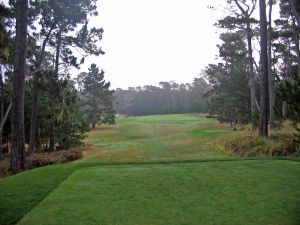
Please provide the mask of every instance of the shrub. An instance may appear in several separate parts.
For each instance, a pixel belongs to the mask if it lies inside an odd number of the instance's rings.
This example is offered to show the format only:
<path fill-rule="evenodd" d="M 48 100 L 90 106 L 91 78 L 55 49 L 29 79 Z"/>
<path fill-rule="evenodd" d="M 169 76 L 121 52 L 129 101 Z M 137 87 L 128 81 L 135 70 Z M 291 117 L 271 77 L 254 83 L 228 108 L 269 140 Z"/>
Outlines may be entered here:
<path fill-rule="evenodd" d="M 82 158 L 82 153 L 81 149 L 71 149 L 69 150 L 64 150 L 48 153 L 38 153 L 28 157 L 27 162 L 27 168 L 30 169 L 47 165 L 62 163 L 64 163 L 76 160 Z"/>
<path fill-rule="evenodd" d="M 254 135 L 239 137 L 232 141 L 230 141 L 225 144 L 225 148 L 230 150 L 236 155 L 249 157 L 258 156 L 288 156 L 290 155 L 299 156 L 299 151 L 297 151 L 297 147 L 293 141 L 293 135 L 287 134 L 275 134 L 267 138 L 263 137 L 259 137 Z"/>

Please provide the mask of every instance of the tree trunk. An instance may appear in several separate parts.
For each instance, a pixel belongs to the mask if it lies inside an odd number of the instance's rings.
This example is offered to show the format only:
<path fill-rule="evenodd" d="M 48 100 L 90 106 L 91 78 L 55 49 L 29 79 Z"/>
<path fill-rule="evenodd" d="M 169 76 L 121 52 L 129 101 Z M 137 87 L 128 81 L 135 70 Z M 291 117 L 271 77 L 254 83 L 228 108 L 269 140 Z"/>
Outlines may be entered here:
<path fill-rule="evenodd" d="M 300 32 L 300 28 L 298 28 L 296 32 L 295 39 L 296 53 L 297 57 L 298 71 L 298 76 L 300 76 L 300 49 L 299 42 L 300 42 L 299 38 Z"/>
<path fill-rule="evenodd" d="M 269 0 L 269 6 L 268 25 L 269 23 L 268 30 L 268 72 L 269 92 L 269 117 L 270 127 L 271 129 L 275 128 L 275 90 L 274 86 L 275 82 L 274 77 L 272 71 L 272 12 L 273 0 Z"/>
<path fill-rule="evenodd" d="M 267 43 L 267 30 L 266 9 L 266 5 L 265 0 L 259 0 L 260 18 L 260 41 L 261 49 L 260 58 L 261 68 L 260 99 L 260 109 L 259 130 L 259 135 L 262 136 L 268 136 L 268 98 L 269 100 L 268 93 L 268 64 Z"/>
<path fill-rule="evenodd" d="M 286 101 L 283 101 L 282 104 L 282 115 L 285 120 L 287 117 L 288 105 Z"/>
<path fill-rule="evenodd" d="M 4 115 L 4 104 L 3 99 L 4 101 L 3 92 L 3 85 L 4 87 L 3 80 L 2 71 L 2 67 L 0 64 L 0 96 L 1 94 L 0 99 L 0 119 L 1 123 L 2 123 Z M 3 154 L 3 146 L 2 148 L 3 142 L 3 129 L 1 129 L 0 132 L 0 159 L 2 158 Z"/>
<path fill-rule="evenodd" d="M 25 77 L 26 55 L 27 24 L 28 8 L 28 0 L 17 0 L 16 5 L 16 30 L 14 62 L 14 67 L 12 97 L 11 127 L 11 151 L 10 168 L 13 173 L 15 173 L 21 170 L 25 169 L 25 164 L 26 160 L 25 153 L 25 146 L 24 123 L 24 107 L 25 85 Z"/>
<path fill-rule="evenodd" d="M 52 97 L 51 108 L 51 121 L 52 119 L 51 127 L 51 131 L 49 147 L 49 151 L 53 151 L 55 150 L 56 138 L 56 97 L 53 93 Z M 55 67 L 55 71 L 54 78 L 56 82 L 58 80 L 59 64 L 60 53 L 61 43 L 61 32 L 59 32 L 57 36 L 57 45 L 56 50 Z"/>
<path fill-rule="evenodd" d="M 251 104 L 251 123 L 252 131 L 256 130 L 257 126 L 256 125 L 255 117 L 256 109 L 256 98 L 255 91 L 254 72 L 253 60 L 252 47 L 252 37 L 250 23 L 249 18 L 247 21 L 247 39 L 249 63 L 250 81 L 250 86 Z"/>
<path fill-rule="evenodd" d="M 52 31 L 53 30 L 55 26 L 53 25 L 49 30 L 43 42 L 41 51 L 41 55 L 40 55 L 35 67 L 36 71 L 34 74 L 33 89 L 32 99 L 32 103 L 31 120 L 30 129 L 29 146 L 28 155 L 31 155 L 35 150 L 36 127 L 37 122 L 37 118 L 38 98 L 38 92 L 39 92 L 38 88 L 39 80 L 41 76 L 41 68 L 44 58 L 46 45 L 48 41 Z"/>
<path fill-rule="evenodd" d="M 34 76 L 33 87 L 32 106 L 31 116 L 30 131 L 29 144 L 28 155 L 31 155 L 35 150 L 35 139 L 37 116 L 38 98 L 38 81 L 39 79 L 36 73 Z"/>
<path fill-rule="evenodd" d="M 285 70 L 285 74 L 283 78 L 284 81 L 288 81 L 290 77 L 291 69 L 291 63 L 290 59 L 291 55 L 290 54 L 290 50 L 291 50 L 289 41 L 287 39 L 287 45 L 288 47 L 285 57 L 284 56 L 286 66 Z M 288 108 L 288 103 L 285 101 L 283 101 L 282 104 L 282 115 L 285 120 L 287 118 Z"/>

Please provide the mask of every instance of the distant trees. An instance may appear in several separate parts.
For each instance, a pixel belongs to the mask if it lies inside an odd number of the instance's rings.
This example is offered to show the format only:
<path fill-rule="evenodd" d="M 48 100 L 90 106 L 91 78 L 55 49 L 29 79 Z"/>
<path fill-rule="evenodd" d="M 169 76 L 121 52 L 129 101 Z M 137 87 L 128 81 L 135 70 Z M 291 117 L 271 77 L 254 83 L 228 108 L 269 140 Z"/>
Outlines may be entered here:
<path fill-rule="evenodd" d="M 190 84 L 178 84 L 174 82 L 160 82 L 160 87 L 149 85 L 143 87 L 129 88 L 127 90 L 117 89 L 114 94 L 115 98 L 115 108 L 117 113 L 128 115 L 140 115 L 163 114 L 179 113 L 200 112 L 208 112 L 208 99 L 205 95 L 211 87 L 204 78 L 198 77 Z"/>

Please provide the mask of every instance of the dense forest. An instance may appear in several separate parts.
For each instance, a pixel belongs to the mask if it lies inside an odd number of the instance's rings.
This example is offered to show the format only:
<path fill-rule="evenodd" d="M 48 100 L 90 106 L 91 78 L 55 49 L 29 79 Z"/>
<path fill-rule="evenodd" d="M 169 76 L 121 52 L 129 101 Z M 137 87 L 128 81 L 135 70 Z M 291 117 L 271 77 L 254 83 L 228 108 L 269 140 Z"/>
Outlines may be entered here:
<path fill-rule="evenodd" d="M 150 86 L 111 90 L 110 83 L 104 80 L 104 71 L 93 63 L 87 71 L 79 74 L 76 79 L 72 79 L 71 69 L 80 67 L 89 55 L 99 56 L 105 54 L 99 45 L 104 29 L 90 26 L 88 18 L 98 15 L 96 4 L 96 0 L 63 0 L 41 1 L 16 0 L 9 1 L 9 5 L 0 4 L 0 118 L 1 122 L 0 139 L 0 157 L 10 157 L 11 171 L 16 172 L 26 168 L 26 157 L 38 151 L 52 151 L 69 148 L 79 144 L 84 137 L 85 132 L 100 123 L 115 123 L 115 112 L 127 115 L 139 115 L 202 112 L 208 112 L 212 115 L 217 115 L 221 121 L 229 122 L 235 125 L 239 123 L 251 123 L 253 132 L 257 129 L 260 135 L 268 137 L 268 129 L 276 127 L 282 119 L 292 119 L 296 128 L 300 118 L 300 54 L 299 45 L 300 23 L 300 3 L 296 0 L 228 0 L 227 14 L 214 25 L 222 31 L 220 35 L 219 54 L 215 64 L 209 64 L 191 84 L 178 84 L 174 82 L 161 82 L 159 87 Z"/>

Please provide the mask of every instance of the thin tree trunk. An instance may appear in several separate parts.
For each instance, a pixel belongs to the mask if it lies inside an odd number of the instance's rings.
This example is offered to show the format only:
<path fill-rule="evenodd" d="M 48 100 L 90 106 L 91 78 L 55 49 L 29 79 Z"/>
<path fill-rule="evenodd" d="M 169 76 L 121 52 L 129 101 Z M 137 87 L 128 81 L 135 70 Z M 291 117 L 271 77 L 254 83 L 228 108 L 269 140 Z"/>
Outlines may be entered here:
<path fill-rule="evenodd" d="M 271 129 L 275 128 L 275 91 L 274 84 L 275 82 L 274 77 L 272 71 L 272 12 L 273 0 L 269 0 L 269 6 L 268 25 L 269 23 L 268 30 L 268 71 L 269 91 L 269 117 L 270 127 Z"/>
<path fill-rule="evenodd" d="M 52 97 L 51 108 L 51 121 L 52 119 L 51 128 L 51 133 L 50 138 L 49 149 L 50 151 L 54 151 L 55 150 L 56 138 L 56 97 L 53 93 Z M 61 32 L 59 32 L 57 38 L 56 56 L 55 61 L 55 71 L 54 78 L 57 82 L 58 78 L 59 62 L 61 43 Z"/>
<path fill-rule="evenodd" d="M 6 113 L 5 113 L 0 125 L 0 131 L 2 132 L 3 131 L 3 127 L 6 121 L 10 111 L 12 107 L 12 102 L 10 102 L 9 106 L 7 108 Z"/>
<path fill-rule="evenodd" d="M 96 122 L 92 122 L 92 126 L 91 127 L 93 130 L 96 129 Z"/>
<path fill-rule="evenodd" d="M 259 135 L 262 136 L 268 136 L 268 98 L 269 100 L 268 93 L 268 64 L 267 43 L 267 30 L 266 9 L 266 4 L 265 0 L 259 0 L 260 16 L 260 40 L 261 50 L 260 57 L 261 67 L 261 71 L 260 98 L 260 110 L 259 131 Z"/>
<path fill-rule="evenodd" d="M 35 68 L 37 72 L 34 73 L 33 89 L 32 100 L 32 107 L 31 116 L 30 131 L 29 144 L 28 155 L 31 155 L 35 150 L 36 126 L 37 122 L 37 118 L 38 98 L 38 91 L 39 93 L 38 87 L 39 79 L 41 75 L 41 69 L 42 63 L 44 59 L 46 45 L 48 41 L 52 31 L 54 28 L 54 24 L 49 30 L 43 42 L 40 57 L 37 63 Z"/>
<path fill-rule="evenodd" d="M 28 0 L 17 0 L 16 5 L 16 30 L 14 62 L 14 74 L 13 78 L 12 101 L 11 124 L 11 151 L 10 168 L 13 173 L 15 173 L 21 170 L 25 169 L 26 156 L 25 155 L 25 146 L 24 123 L 24 107 L 25 85 L 25 77 L 26 55 L 27 24 L 28 8 Z"/>
<path fill-rule="evenodd" d="M 32 106 L 31 116 L 30 131 L 29 144 L 28 155 L 31 155 L 35 150 L 35 138 L 37 118 L 38 97 L 38 81 L 39 79 L 37 75 L 34 76 L 33 87 Z"/>
<path fill-rule="evenodd" d="M 300 51 L 299 40 L 300 42 L 299 38 L 300 32 L 300 28 L 298 28 L 296 34 L 295 40 L 296 52 L 297 56 L 298 72 L 298 76 L 300 76 Z"/>
<path fill-rule="evenodd" d="M 283 101 L 282 104 L 282 115 L 285 120 L 287 117 L 288 105 L 286 101 Z"/>
<path fill-rule="evenodd" d="M 291 68 L 290 55 L 291 57 L 290 52 L 290 44 L 288 40 L 287 44 L 288 48 L 286 54 L 286 56 L 284 57 L 286 61 L 286 65 L 285 76 L 283 77 L 284 81 L 288 81 L 290 77 Z M 285 120 L 287 118 L 288 108 L 288 103 L 285 101 L 283 101 L 282 104 L 282 115 Z"/>
<path fill-rule="evenodd" d="M 250 21 L 250 18 L 255 8 L 256 4 L 256 0 L 252 2 L 252 6 L 248 5 L 247 5 L 247 9 L 243 8 L 241 4 L 238 0 L 234 0 L 235 3 L 237 7 L 238 7 L 246 21 L 246 27 L 247 41 L 248 55 L 248 59 L 250 78 L 250 92 L 251 112 L 251 125 L 252 131 L 256 130 L 257 126 L 255 119 L 256 109 L 256 101 L 255 86 L 255 82 L 254 75 L 255 77 L 254 68 L 253 50 L 252 47 L 252 33 Z M 242 4 L 245 6 L 247 4 Z"/>
<path fill-rule="evenodd" d="M 256 125 L 255 117 L 256 109 L 256 98 L 255 91 L 254 72 L 253 60 L 252 47 L 252 37 L 250 23 L 249 19 L 248 18 L 247 25 L 247 39 L 249 63 L 250 81 L 250 86 L 251 104 L 251 123 L 252 131 L 256 130 L 257 126 Z"/>
<path fill-rule="evenodd" d="M 3 92 L 3 85 L 4 87 L 3 80 L 2 71 L 2 67 L 0 64 L 0 96 L 1 94 L 0 99 L 0 119 L 1 123 L 3 121 L 4 113 L 4 104 L 3 99 L 4 101 Z M 1 129 L 0 132 L 0 159 L 2 158 L 3 154 L 3 146 L 2 148 L 3 142 L 3 129 Z"/>

